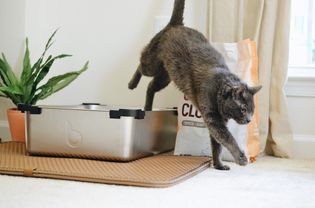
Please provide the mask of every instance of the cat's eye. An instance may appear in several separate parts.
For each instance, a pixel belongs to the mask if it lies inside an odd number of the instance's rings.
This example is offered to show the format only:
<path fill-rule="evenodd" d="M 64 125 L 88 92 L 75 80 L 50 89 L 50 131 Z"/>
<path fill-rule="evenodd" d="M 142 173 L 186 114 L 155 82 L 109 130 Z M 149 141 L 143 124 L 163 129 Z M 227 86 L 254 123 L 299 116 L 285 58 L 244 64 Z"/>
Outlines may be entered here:
<path fill-rule="evenodd" d="M 245 108 L 241 108 L 241 111 L 244 115 L 247 111 L 247 109 Z"/>

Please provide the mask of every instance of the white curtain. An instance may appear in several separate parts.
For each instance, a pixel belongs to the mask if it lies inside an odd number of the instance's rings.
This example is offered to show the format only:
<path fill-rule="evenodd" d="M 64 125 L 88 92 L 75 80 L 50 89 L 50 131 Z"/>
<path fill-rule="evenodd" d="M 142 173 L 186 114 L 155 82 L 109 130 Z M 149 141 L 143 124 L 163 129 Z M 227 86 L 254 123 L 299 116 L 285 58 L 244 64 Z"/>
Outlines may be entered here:
<path fill-rule="evenodd" d="M 290 18 L 290 10 L 291 0 L 208 0 L 209 9 L 208 18 L 209 29 L 208 34 L 210 42 L 234 42 L 249 38 L 256 41 L 258 49 L 259 75 L 260 82 L 264 87 L 259 93 L 260 124 L 261 150 L 279 157 L 290 157 L 292 150 L 292 129 L 289 122 L 287 105 L 284 90 L 284 86 L 287 77 L 289 44 Z"/>

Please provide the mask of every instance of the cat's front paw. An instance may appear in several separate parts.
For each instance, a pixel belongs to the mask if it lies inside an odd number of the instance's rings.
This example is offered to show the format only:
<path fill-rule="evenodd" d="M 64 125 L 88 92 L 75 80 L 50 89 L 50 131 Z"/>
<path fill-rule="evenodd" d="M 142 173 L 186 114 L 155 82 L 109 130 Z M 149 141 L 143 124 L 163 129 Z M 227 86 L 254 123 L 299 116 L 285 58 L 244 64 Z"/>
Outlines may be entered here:
<path fill-rule="evenodd" d="M 218 170 L 222 170 L 226 171 L 230 170 L 230 167 L 226 165 L 221 164 L 219 165 L 214 165 L 214 168 Z"/>
<path fill-rule="evenodd" d="M 248 160 L 246 156 L 242 151 L 238 158 L 236 158 L 236 163 L 240 165 L 240 166 L 244 166 L 248 164 Z"/>

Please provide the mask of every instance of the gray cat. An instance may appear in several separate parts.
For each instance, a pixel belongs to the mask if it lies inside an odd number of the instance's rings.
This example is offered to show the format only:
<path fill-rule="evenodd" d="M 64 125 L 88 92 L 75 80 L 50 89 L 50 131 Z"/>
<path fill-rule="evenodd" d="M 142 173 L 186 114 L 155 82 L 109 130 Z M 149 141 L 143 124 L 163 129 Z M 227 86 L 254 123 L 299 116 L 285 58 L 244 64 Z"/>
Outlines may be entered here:
<path fill-rule="evenodd" d="M 137 87 L 142 75 L 154 77 L 150 83 L 149 83 L 146 94 L 145 110 L 152 110 L 152 106 L 155 93 L 163 89 L 172 81 L 193 103 L 199 110 L 209 131 L 211 139 L 213 162 L 215 168 L 221 170 L 230 170 L 228 166 L 222 164 L 220 157 L 222 145 L 230 151 L 234 158 L 236 163 L 243 166 L 247 164 L 248 160 L 244 153 L 240 148 L 226 126 L 228 120 L 233 119 L 240 124 L 248 124 L 254 112 L 254 96 L 261 88 L 261 86 L 254 87 L 250 87 L 236 76 L 230 72 L 222 55 L 218 52 L 210 45 L 208 40 L 199 32 L 193 29 L 183 26 L 183 16 L 185 0 L 175 0 L 173 12 L 170 22 L 163 30 L 158 33 L 144 49 L 142 53 L 140 63 L 129 84 L 129 89 L 133 89 Z"/>

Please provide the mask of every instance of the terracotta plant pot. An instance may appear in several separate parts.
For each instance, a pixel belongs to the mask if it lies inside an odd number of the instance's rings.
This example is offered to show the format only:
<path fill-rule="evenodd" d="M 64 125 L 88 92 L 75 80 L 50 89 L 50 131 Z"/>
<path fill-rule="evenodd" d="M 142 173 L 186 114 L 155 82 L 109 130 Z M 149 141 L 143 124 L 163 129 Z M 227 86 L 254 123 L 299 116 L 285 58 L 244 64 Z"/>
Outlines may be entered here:
<path fill-rule="evenodd" d="M 24 142 L 25 144 L 25 128 L 24 113 L 23 113 L 19 111 L 15 108 L 12 108 L 7 110 L 7 114 L 9 125 L 11 136 L 12 141 Z"/>

